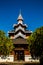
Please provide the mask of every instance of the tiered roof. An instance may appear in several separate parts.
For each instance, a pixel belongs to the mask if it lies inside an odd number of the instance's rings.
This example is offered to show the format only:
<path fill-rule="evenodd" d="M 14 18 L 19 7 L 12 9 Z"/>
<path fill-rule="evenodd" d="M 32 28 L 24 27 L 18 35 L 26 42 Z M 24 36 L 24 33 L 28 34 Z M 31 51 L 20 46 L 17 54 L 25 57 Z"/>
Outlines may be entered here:
<path fill-rule="evenodd" d="M 27 28 L 27 25 L 25 24 L 18 23 L 20 24 L 13 24 L 14 29 L 15 28 L 19 26 L 19 25 L 23 27 Z"/>
<path fill-rule="evenodd" d="M 25 39 L 27 34 L 31 34 L 33 32 L 26 30 L 27 26 L 26 24 L 23 24 L 23 18 L 21 14 L 22 13 L 20 13 L 17 19 L 18 23 L 19 24 L 14 24 L 13 26 L 14 28 L 15 29 L 8 32 L 10 34 L 14 34 L 14 39 L 15 39 L 20 36 Z"/>
<path fill-rule="evenodd" d="M 13 30 L 9 31 L 8 30 L 8 35 L 10 33 L 14 33 L 15 35 L 15 31 Z M 32 31 L 26 30 L 25 29 L 25 33 L 32 33 Z"/>

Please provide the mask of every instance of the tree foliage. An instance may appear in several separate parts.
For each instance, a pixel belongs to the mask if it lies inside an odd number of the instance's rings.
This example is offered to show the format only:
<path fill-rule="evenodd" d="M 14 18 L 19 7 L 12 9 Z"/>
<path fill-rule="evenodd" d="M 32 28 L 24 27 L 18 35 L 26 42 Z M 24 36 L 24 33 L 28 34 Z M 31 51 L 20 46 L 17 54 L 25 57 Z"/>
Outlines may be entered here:
<path fill-rule="evenodd" d="M 12 40 L 11 40 L 6 36 L 4 32 L 0 30 L 0 54 L 5 55 L 9 55 L 10 53 L 13 49 L 13 45 Z"/>
<path fill-rule="evenodd" d="M 36 58 L 41 57 L 41 56 L 43 53 L 43 27 L 39 27 L 41 28 L 37 28 L 32 34 L 28 40 L 28 43 L 30 43 L 30 52 L 33 58 L 35 57 Z"/>

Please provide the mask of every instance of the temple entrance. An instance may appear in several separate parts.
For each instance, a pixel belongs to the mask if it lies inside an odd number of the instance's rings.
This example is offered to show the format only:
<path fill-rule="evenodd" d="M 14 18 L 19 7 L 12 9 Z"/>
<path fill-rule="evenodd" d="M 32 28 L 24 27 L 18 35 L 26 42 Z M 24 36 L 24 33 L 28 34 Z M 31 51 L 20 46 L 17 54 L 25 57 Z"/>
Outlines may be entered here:
<path fill-rule="evenodd" d="M 16 49 L 15 54 L 15 60 L 24 60 L 24 51 L 20 50 L 17 51 Z"/>

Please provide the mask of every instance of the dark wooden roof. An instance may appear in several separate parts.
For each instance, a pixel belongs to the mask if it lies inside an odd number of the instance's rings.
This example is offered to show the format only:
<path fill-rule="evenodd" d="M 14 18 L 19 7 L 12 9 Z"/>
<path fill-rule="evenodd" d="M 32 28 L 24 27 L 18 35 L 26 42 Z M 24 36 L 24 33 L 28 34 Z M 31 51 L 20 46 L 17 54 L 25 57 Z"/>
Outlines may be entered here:
<path fill-rule="evenodd" d="M 25 33 L 31 33 L 33 32 L 29 30 L 25 30 Z"/>
<path fill-rule="evenodd" d="M 24 50 L 24 48 L 16 48 L 13 50 Z"/>
<path fill-rule="evenodd" d="M 8 31 L 8 35 L 10 32 L 11 34 L 16 32 L 14 31 L 16 30 L 12 30 Z"/>
<path fill-rule="evenodd" d="M 22 38 L 16 38 L 18 39 L 13 39 L 13 43 L 16 44 L 28 44 L 27 40 Z"/>
<path fill-rule="evenodd" d="M 15 28 L 19 26 L 20 25 L 23 27 L 27 28 L 27 25 L 25 24 L 18 23 L 20 24 L 15 24 L 13 27 Z"/>
<path fill-rule="evenodd" d="M 8 32 L 8 34 L 11 33 L 11 34 L 15 34 L 16 33 L 15 30 L 12 30 Z M 33 32 L 28 30 L 27 30 L 26 29 L 24 33 L 28 34 Z M 18 31 L 19 31 L 19 30 L 18 29 Z M 21 31 L 22 31 L 22 30 L 21 29 Z"/>

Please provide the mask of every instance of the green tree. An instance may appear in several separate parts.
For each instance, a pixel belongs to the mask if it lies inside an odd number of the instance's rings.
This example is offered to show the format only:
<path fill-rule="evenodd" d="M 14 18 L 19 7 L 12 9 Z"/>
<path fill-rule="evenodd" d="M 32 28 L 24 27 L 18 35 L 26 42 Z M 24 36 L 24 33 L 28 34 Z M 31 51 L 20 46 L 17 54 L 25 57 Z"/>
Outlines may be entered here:
<path fill-rule="evenodd" d="M 10 38 L 6 36 L 4 32 L 0 30 L 0 54 L 4 55 L 4 56 L 8 55 L 12 52 L 13 48 L 13 45 L 12 40 L 8 39 Z"/>
<path fill-rule="evenodd" d="M 28 40 L 28 43 L 30 43 L 30 52 L 33 58 L 35 57 L 36 58 L 40 58 L 40 60 L 43 55 L 43 27 L 39 27 L 41 28 L 37 28 L 32 34 Z"/>

